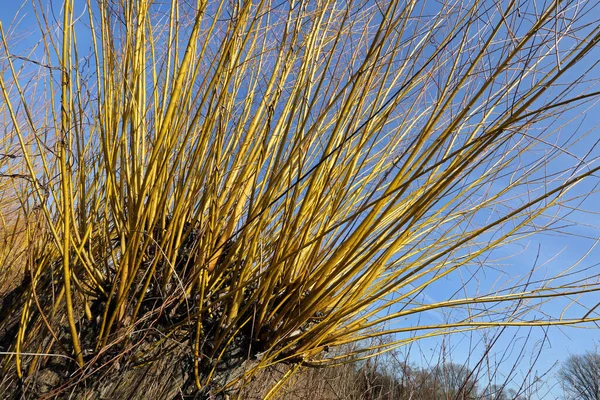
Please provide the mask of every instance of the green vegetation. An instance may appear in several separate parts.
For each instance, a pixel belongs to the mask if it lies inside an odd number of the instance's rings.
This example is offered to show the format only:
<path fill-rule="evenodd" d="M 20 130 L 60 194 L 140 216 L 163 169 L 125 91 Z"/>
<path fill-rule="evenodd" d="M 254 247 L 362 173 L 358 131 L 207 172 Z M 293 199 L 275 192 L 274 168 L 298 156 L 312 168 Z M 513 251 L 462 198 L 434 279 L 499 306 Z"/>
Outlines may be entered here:
<path fill-rule="evenodd" d="M 561 223 L 585 213 L 584 201 L 595 192 L 600 168 L 593 130 L 577 129 L 579 116 L 598 99 L 596 61 L 600 36 L 597 5 L 586 1 L 432 2 L 237 1 L 155 2 L 145 0 L 84 2 L 65 0 L 61 11 L 34 3 L 30 16 L 40 27 L 31 49 L 3 25 L 0 29 L 0 124 L 3 134 L 0 152 L 0 266 L 8 281 L 1 282 L 0 339 L 0 386 L 8 393 L 35 393 L 35 380 L 50 371 L 59 371 L 50 396 L 66 396 L 76 390 L 102 391 L 101 385 L 134 378 L 135 371 L 170 371 L 163 382 L 184 394 L 235 393 L 260 371 L 281 363 L 291 366 L 264 396 L 272 397 L 298 369 L 356 362 L 421 339 L 504 326 L 572 325 L 600 320 L 585 300 L 600 289 L 591 272 L 573 265 L 541 278 L 522 269 L 489 285 L 482 279 L 502 266 L 493 251 L 535 234 L 567 231 Z M 462 289 L 423 303 L 420 294 L 450 278 Z M 384 345 L 358 347 L 343 353 L 327 350 L 388 334 L 397 335 Z M 417 318 L 429 312 L 454 313 L 455 318 L 421 324 Z M 586 310 L 570 307 L 572 298 Z"/>

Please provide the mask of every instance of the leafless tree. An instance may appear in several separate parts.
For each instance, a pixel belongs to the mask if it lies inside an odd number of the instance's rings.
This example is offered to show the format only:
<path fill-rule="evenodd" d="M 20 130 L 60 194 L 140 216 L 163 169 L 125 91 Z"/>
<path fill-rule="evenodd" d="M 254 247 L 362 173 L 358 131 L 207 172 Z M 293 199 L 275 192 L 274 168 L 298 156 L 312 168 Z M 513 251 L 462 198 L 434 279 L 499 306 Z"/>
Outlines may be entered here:
<path fill-rule="evenodd" d="M 471 371 L 464 365 L 452 363 L 445 363 L 441 365 L 434 367 L 431 374 L 434 381 L 431 385 L 438 390 L 438 396 L 444 398 L 465 400 L 472 399 L 477 397 L 477 387 L 476 382 L 473 378 Z"/>
<path fill-rule="evenodd" d="M 562 382 L 566 397 L 570 399 L 591 400 L 595 400 L 600 399 L 600 355 L 596 352 L 588 352 L 582 355 L 572 355 L 567 359 L 559 372 L 559 378 Z"/>

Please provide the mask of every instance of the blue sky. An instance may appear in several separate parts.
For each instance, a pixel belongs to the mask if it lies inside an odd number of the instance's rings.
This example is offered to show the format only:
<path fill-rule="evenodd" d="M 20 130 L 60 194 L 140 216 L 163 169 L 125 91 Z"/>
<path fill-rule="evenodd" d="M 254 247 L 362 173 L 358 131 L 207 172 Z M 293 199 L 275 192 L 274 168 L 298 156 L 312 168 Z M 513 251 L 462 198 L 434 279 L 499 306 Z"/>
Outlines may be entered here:
<path fill-rule="evenodd" d="M 513 277 L 524 276 L 536 265 L 542 267 L 535 273 L 535 277 L 551 276 L 578 262 L 581 257 L 591 249 L 588 257 L 579 264 L 578 269 L 592 268 L 590 275 L 599 269 L 596 263 L 600 262 L 600 248 L 592 248 L 598 236 L 600 221 L 600 207 L 596 194 L 579 206 L 590 212 L 573 212 L 569 217 L 578 224 L 560 229 L 562 233 L 530 236 L 510 246 L 493 251 L 494 257 L 501 258 L 512 256 L 496 272 L 490 271 L 479 284 L 491 287 L 498 275 Z M 542 372 L 571 355 L 594 349 L 599 344 L 596 326 L 590 325 L 586 327 L 552 327 L 545 329 L 535 328 L 529 334 L 529 328 L 508 328 L 496 344 L 494 352 L 501 355 L 504 349 L 522 340 L 526 335 L 530 334 L 527 347 L 528 353 L 534 353 L 543 338 L 545 350 L 541 353 L 536 369 Z M 569 149 L 573 154 L 563 154 L 553 162 L 551 168 L 573 164 L 574 156 L 583 157 L 594 145 L 598 139 L 597 128 L 600 112 L 598 104 L 564 113 L 561 118 L 579 117 L 578 121 L 563 128 L 557 129 L 550 138 L 562 143 L 577 130 L 577 137 L 588 135 Z M 26 49 L 36 44 L 38 38 L 34 33 L 37 29 L 37 23 L 26 5 L 20 24 L 19 32 L 25 32 L 25 36 L 17 35 L 19 41 L 14 50 Z M 443 280 L 434 285 L 424 293 L 425 301 L 436 301 L 446 299 L 462 282 L 454 275 L 451 281 Z M 471 345 L 469 336 L 458 335 L 449 339 L 455 362 L 465 361 Z M 434 358 L 441 344 L 440 339 L 424 341 L 419 344 L 421 354 L 411 352 L 412 359 L 420 363 L 424 359 Z M 0 19 L 6 32 L 20 6 L 19 1 L 4 2 Z M 553 385 L 553 379 L 551 375 L 546 378 L 549 385 L 549 391 L 544 398 L 556 398 L 562 394 L 561 389 Z M 600 59 L 598 48 L 575 73 L 594 67 L 596 60 Z M 429 312 L 420 316 L 421 323 L 438 322 L 443 318 L 438 312 Z M 572 194 L 583 194 L 595 190 L 593 183 L 584 183 L 573 189 Z M 561 311 L 565 302 L 556 302 L 543 309 L 554 316 Z M 596 294 L 586 298 L 588 306 L 600 301 L 600 297 Z M 56 17 L 59 18 L 60 1 L 54 1 Z M 600 70 L 591 74 L 598 79 Z M 477 333 L 473 335 L 477 339 L 484 333 Z M 526 363 L 519 368 L 528 367 Z"/>

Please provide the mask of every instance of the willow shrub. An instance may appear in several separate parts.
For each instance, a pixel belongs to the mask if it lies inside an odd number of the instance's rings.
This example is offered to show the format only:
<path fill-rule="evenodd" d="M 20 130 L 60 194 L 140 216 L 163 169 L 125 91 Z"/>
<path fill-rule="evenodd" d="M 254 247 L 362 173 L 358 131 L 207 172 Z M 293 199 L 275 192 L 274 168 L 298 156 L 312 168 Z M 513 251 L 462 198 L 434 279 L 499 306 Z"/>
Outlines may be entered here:
<path fill-rule="evenodd" d="M 485 288 L 463 284 L 463 292 L 424 304 L 416 296 L 442 280 L 484 276 L 490 251 L 537 233 L 561 229 L 559 222 L 574 210 L 584 214 L 583 200 L 595 192 L 598 170 L 596 141 L 587 129 L 570 124 L 598 99 L 596 60 L 600 33 L 596 2 L 574 1 L 380 1 L 210 1 L 182 2 L 65 0 L 61 9 L 33 5 L 27 21 L 37 21 L 40 34 L 30 49 L 21 41 L 11 47 L 10 36 L 3 27 L 0 80 L 5 154 L 1 155 L 3 195 L 16 201 L 27 230 L 18 237 L 26 241 L 23 280 L 3 313 L 3 368 L 23 378 L 36 372 L 51 355 L 71 358 L 83 372 L 119 357 L 150 362 L 157 353 L 167 358 L 170 340 L 184 345 L 196 388 L 224 389 L 277 362 L 293 365 L 286 377 L 302 365 L 319 365 L 374 354 L 369 347 L 331 357 L 323 350 L 384 334 L 398 334 L 382 351 L 423 338 L 496 326 L 564 325 L 599 320 L 593 311 L 568 319 L 559 312 L 536 319 L 531 310 L 550 301 L 588 295 L 600 288 L 566 268 L 555 276 Z M 463 317 L 430 325 L 392 323 L 430 310 L 464 310 Z M 2 231 L 6 239 L 17 239 L 17 229 Z M 219 379 L 222 370 L 233 371 L 233 378 Z"/>

